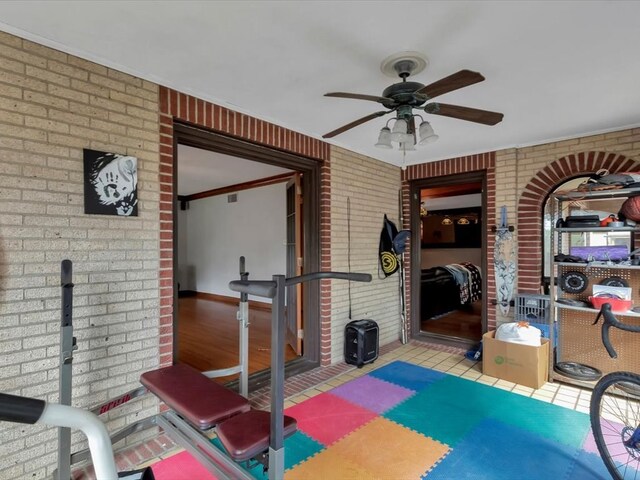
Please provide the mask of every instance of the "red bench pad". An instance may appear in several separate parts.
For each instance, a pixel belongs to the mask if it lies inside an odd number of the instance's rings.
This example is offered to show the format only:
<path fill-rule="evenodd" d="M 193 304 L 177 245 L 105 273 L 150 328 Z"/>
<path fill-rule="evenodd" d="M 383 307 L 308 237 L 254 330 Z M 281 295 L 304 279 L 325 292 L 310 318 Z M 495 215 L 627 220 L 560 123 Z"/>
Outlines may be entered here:
<path fill-rule="evenodd" d="M 235 416 L 219 424 L 216 430 L 219 439 L 233 460 L 238 461 L 245 461 L 255 457 L 268 449 L 270 437 L 270 412 L 255 410 Z M 284 418 L 284 438 L 288 437 L 297 430 L 297 423 L 295 419 L 285 415 Z"/>
<path fill-rule="evenodd" d="M 242 396 L 216 383 L 195 369 L 185 364 L 177 364 L 172 366 L 144 373 L 140 378 L 141 383 L 172 409 L 202 430 L 206 430 L 226 419 L 233 416 L 250 410 L 249 401 Z"/>

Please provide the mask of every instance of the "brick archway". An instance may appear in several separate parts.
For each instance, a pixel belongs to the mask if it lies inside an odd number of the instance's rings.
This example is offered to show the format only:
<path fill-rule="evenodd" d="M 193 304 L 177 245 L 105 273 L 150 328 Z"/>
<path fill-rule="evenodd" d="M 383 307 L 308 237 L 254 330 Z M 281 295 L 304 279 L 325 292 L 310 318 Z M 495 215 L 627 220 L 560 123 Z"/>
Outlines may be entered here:
<path fill-rule="evenodd" d="M 568 155 L 554 161 L 541 170 L 532 178 L 524 189 L 518 204 L 518 250 L 519 254 L 518 275 L 518 292 L 538 293 L 540 289 L 542 272 L 542 211 L 547 196 L 559 185 L 568 180 L 581 174 L 594 173 L 601 169 L 606 169 L 611 173 L 630 171 L 639 171 L 640 163 L 620 154 L 592 151 Z"/>

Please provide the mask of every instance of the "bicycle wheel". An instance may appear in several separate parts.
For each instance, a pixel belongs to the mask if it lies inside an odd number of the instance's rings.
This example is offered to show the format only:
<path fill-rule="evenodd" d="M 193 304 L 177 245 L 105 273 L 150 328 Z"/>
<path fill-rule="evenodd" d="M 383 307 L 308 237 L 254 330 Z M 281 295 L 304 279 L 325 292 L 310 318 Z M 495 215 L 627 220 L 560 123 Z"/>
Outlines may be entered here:
<path fill-rule="evenodd" d="M 629 372 L 614 372 L 603 377 L 596 385 L 592 393 L 590 408 L 590 416 L 593 433 L 597 447 L 606 466 L 613 478 L 617 480 L 640 480 L 640 375 Z"/>

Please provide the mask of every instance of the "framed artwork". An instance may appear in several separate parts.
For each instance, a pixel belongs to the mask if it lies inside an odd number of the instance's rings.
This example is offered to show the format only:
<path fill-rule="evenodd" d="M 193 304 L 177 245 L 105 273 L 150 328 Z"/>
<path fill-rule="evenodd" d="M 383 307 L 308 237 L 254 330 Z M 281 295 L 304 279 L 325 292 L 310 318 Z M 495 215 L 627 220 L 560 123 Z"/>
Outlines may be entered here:
<path fill-rule="evenodd" d="M 137 179 L 137 158 L 135 157 L 87 149 L 83 149 L 84 169 L 84 205 L 86 214 L 94 214 L 128 216 L 138 216 Z"/>

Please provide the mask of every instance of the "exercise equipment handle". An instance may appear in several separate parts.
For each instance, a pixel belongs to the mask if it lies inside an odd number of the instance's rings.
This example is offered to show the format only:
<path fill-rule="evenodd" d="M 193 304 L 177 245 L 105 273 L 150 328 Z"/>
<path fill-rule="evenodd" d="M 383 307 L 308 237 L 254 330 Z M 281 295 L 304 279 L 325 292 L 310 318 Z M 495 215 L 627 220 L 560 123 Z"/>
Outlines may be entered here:
<path fill-rule="evenodd" d="M 4 421 L 17 423 L 34 424 L 39 420 L 46 406 L 46 402 L 42 400 L 26 397 L 17 396 L 8 394 L 0 393 L 0 421 Z"/>
<path fill-rule="evenodd" d="M 611 358 L 617 358 L 617 353 L 610 341 L 610 327 L 615 327 L 625 331 L 640 333 L 640 326 L 629 325 L 619 321 L 613 314 L 610 303 L 604 303 L 601 308 L 593 324 L 596 325 L 602 316 L 603 322 L 601 330 L 602 341 L 608 353 Z"/>
<path fill-rule="evenodd" d="M 289 278 L 285 280 L 285 286 L 289 286 L 310 281 L 324 279 L 338 279 L 362 282 L 370 282 L 372 278 L 371 274 L 358 273 L 336 272 L 317 272 Z M 229 283 L 229 288 L 233 291 L 251 295 L 269 298 L 274 298 L 276 291 L 276 285 L 275 281 L 236 280 Z"/>
<path fill-rule="evenodd" d="M 371 274 L 359 273 L 335 272 L 315 272 L 313 273 L 305 274 L 298 276 L 289 278 L 285 280 L 285 285 L 288 286 L 310 281 L 324 279 L 337 279 L 361 282 L 370 282 L 372 278 Z"/>
<path fill-rule="evenodd" d="M 244 294 L 245 294 L 268 298 L 272 298 L 275 296 L 276 288 L 276 284 L 274 281 L 240 280 L 234 280 L 229 283 L 230 290 Z"/>

